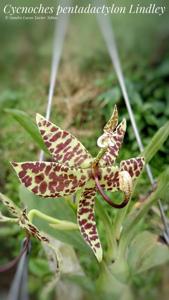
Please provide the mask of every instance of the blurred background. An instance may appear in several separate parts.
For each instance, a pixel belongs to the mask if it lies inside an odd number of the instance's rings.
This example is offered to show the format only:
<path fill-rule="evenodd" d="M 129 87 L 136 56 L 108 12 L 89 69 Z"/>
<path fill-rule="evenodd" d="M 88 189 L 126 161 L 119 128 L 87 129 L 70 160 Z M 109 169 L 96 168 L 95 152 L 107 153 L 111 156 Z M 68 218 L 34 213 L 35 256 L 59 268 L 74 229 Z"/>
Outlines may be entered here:
<path fill-rule="evenodd" d="M 39 149 L 29 135 L 12 117 L 9 109 L 18 109 L 24 111 L 34 120 L 36 112 L 45 115 L 50 76 L 53 38 L 55 21 L 49 20 L 26 20 L 6 20 L 1 9 L 0 32 L 0 43 L 1 47 L 0 56 L 0 149 L 0 190 L 18 203 L 18 181 L 10 166 L 9 161 L 14 160 L 18 161 L 37 160 Z M 139 154 L 135 139 L 117 80 L 96 20 L 95 15 L 71 15 L 65 41 L 54 94 L 51 119 L 56 124 L 70 131 L 80 139 L 93 155 L 97 154 L 96 140 L 100 133 L 103 126 L 111 114 L 114 103 L 118 105 L 120 118 L 126 117 L 128 127 L 124 146 L 120 153 L 120 160 Z M 126 82 L 132 105 L 144 145 L 146 146 L 153 135 L 169 118 L 169 35 L 167 1 L 155 1 L 156 5 L 166 5 L 166 12 L 163 16 L 149 15 L 112 15 L 111 20 L 113 25 Z M 169 289 L 169 265 L 165 265 L 136 276 L 133 280 L 133 292 L 136 299 L 168 299 Z M 0 225 L 0 238 L 1 242 L 0 263 L 3 264 L 18 253 L 18 245 L 23 236 L 19 233 L 18 228 Z M 45 265 L 43 269 L 38 265 L 37 259 L 40 247 L 35 241 L 35 245 L 32 249 L 31 259 L 35 263 L 30 263 L 30 269 L 29 286 L 32 299 L 37 299 L 43 282 Z M 153 173 L 157 177 L 169 163 L 169 141 L 162 148 L 152 162 Z M 13 276 L 13 270 L 9 273 L 0 274 L 0 293 L 5 294 L 9 287 Z M 113 3 L 120 5 L 132 4 L 132 1 L 108 1 L 109 5 Z M 149 185 L 145 175 L 140 186 L 140 192 Z M 8 3 L 24 5 L 28 5 L 27 1 L 8 1 Z M 44 5 L 49 5 L 48 1 L 38 0 L 36 6 L 40 3 Z M 134 3 L 147 4 L 153 2 L 140 0 Z M 79 4 L 87 5 L 90 1 L 74 1 Z M 29 1 L 29 6 L 35 5 L 35 1 Z M 56 1 L 50 1 L 50 5 L 56 6 Z M 7 3 L 3 0 L 2 7 Z"/>

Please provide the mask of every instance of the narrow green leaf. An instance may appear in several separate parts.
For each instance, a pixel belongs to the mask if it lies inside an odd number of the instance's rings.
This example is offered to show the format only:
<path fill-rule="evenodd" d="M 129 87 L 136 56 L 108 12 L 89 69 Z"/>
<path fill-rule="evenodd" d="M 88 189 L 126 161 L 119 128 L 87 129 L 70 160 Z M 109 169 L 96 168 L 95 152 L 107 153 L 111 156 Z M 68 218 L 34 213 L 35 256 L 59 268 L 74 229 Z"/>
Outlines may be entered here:
<path fill-rule="evenodd" d="M 146 163 L 148 163 L 160 149 L 161 147 L 167 139 L 169 135 L 169 120 L 165 125 L 160 128 L 153 137 L 149 144 L 145 149 L 142 154 L 144 156 Z"/>
<path fill-rule="evenodd" d="M 6 112 L 10 114 L 31 136 L 38 146 L 44 151 L 48 154 L 48 151 L 43 141 L 38 129 L 36 125 L 32 120 L 29 115 L 24 112 L 20 110 L 14 109 L 5 109 Z"/>
<path fill-rule="evenodd" d="M 112 233 L 112 226 L 111 221 L 106 211 L 105 210 L 101 201 L 97 200 L 95 206 L 96 204 L 96 209 L 99 217 L 102 221 L 104 225 L 106 238 L 107 239 L 107 243 L 108 249 L 106 255 L 106 259 L 114 259 L 116 255 L 117 249 L 117 243 L 115 237 Z"/>
<path fill-rule="evenodd" d="M 119 209 L 116 213 L 113 224 L 113 232 L 116 240 L 119 240 L 120 238 L 122 226 L 122 224 L 124 220 L 128 210 L 128 206 L 124 207 L 123 209 Z"/>
<path fill-rule="evenodd" d="M 149 196 L 139 209 L 135 208 L 131 211 L 131 212 L 127 217 L 124 224 L 124 230 L 123 230 L 120 245 L 122 255 L 124 254 L 125 250 L 129 244 L 135 233 L 135 230 L 137 225 L 147 213 L 150 208 L 154 203 L 156 201 L 159 199 L 164 200 L 162 199 L 166 199 L 166 196 L 169 192 L 169 168 L 167 168 L 167 170 L 161 174 L 159 178 L 158 179 L 157 187 L 155 191 Z"/>
<path fill-rule="evenodd" d="M 166 194 L 168 194 L 169 190 L 169 168 L 167 168 L 166 171 L 165 171 L 159 176 L 156 190 L 150 195 L 141 207 L 140 209 L 135 208 L 128 216 L 125 223 L 125 231 L 127 231 L 135 227 L 136 223 L 137 223 L 143 218 L 155 201 L 156 201 L 160 198 L 162 201 L 165 197 L 166 199 Z"/>

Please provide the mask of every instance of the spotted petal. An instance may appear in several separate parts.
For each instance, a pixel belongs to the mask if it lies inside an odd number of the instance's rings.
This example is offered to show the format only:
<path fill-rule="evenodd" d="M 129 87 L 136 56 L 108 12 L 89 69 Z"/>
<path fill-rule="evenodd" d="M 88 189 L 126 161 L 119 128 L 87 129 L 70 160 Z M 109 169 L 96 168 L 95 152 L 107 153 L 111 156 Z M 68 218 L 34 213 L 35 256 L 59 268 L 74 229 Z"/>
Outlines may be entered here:
<path fill-rule="evenodd" d="M 97 230 L 96 225 L 94 213 L 94 205 L 96 193 L 95 189 L 95 185 L 93 182 L 91 185 L 89 181 L 87 186 L 86 185 L 83 191 L 81 198 L 79 202 L 77 214 L 78 223 L 80 231 L 84 239 L 91 248 L 99 262 L 102 260 L 102 249 Z"/>
<path fill-rule="evenodd" d="M 132 179 L 130 175 L 127 171 L 123 171 L 116 167 L 112 168 L 108 167 L 105 167 L 101 169 L 100 183 L 99 181 L 101 187 L 106 191 L 107 190 L 112 192 L 119 191 L 123 192 L 124 194 L 124 199 L 122 203 L 117 205 L 120 207 L 120 208 L 125 206 L 127 204 L 131 197 L 132 191 L 133 183 Z M 108 202 L 110 201 L 105 200 Z M 113 199 L 112 202 L 114 202 Z M 113 207 L 118 207 L 116 206 L 115 206 Z"/>
<path fill-rule="evenodd" d="M 143 157 L 138 157 L 136 158 L 132 158 L 127 160 L 121 161 L 120 166 L 120 168 L 116 167 L 106 167 L 100 168 L 101 172 L 100 177 L 100 183 L 102 187 L 106 190 L 112 191 L 113 192 L 118 190 L 122 190 L 121 187 L 122 183 L 121 180 L 122 178 L 127 176 L 127 173 L 129 174 L 132 180 L 132 182 L 139 176 L 144 166 L 145 162 Z M 127 172 L 126 176 L 124 176 L 125 174 L 124 172 Z"/>
<path fill-rule="evenodd" d="M 53 157 L 56 162 L 62 163 L 68 166 L 72 166 L 76 167 L 80 166 L 87 160 L 91 160 L 92 158 L 88 151 L 85 148 L 73 135 L 68 132 L 64 130 L 62 130 L 49 121 L 48 121 L 42 116 L 38 114 L 37 113 L 36 121 L 41 134 L 44 141 L 49 151 Z"/>
<path fill-rule="evenodd" d="M 10 213 L 15 217 L 17 217 L 21 214 L 21 210 L 17 207 L 13 201 L 12 201 L 6 196 L 1 193 L 0 194 L 0 200 L 4 205 L 5 206 L 6 206 Z"/>
<path fill-rule="evenodd" d="M 115 104 L 113 112 L 111 117 L 104 127 L 104 132 L 111 131 L 112 131 L 117 127 L 118 123 L 118 112 L 117 107 Z"/>
<path fill-rule="evenodd" d="M 132 158 L 127 160 L 121 161 L 120 166 L 120 170 L 123 171 L 127 171 L 130 175 L 132 178 L 133 179 L 137 178 L 140 174 L 144 166 L 145 162 L 143 157 L 135 157 L 137 158 Z"/>
<path fill-rule="evenodd" d="M 117 167 L 112 168 L 108 167 L 101 168 L 100 183 L 101 187 L 105 190 L 109 190 L 109 191 L 113 192 L 118 190 L 123 192 L 125 196 L 125 203 L 127 203 L 131 197 L 132 193 L 133 186 L 133 182 L 140 174 L 144 166 L 144 158 L 142 157 L 137 157 L 139 158 L 134 158 L 127 160 L 121 162 L 119 170 Z"/>
<path fill-rule="evenodd" d="M 33 224 L 29 221 L 27 214 L 25 208 L 21 213 L 20 217 L 19 218 L 19 223 L 20 227 L 26 231 L 30 236 L 32 236 L 48 246 L 50 250 L 52 250 L 54 260 L 55 258 L 56 264 L 55 270 L 58 274 L 59 273 L 60 261 L 60 255 L 57 249 L 52 244 L 49 238 L 45 235 Z"/>
<path fill-rule="evenodd" d="M 89 173 L 88 169 L 78 169 L 71 167 L 70 169 L 66 166 L 53 162 L 28 162 L 18 163 L 14 162 L 12 164 L 20 180 L 24 185 L 27 189 L 31 191 L 37 195 L 45 197 L 61 197 L 75 193 L 79 189 L 85 184 L 89 177 Z"/>
<path fill-rule="evenodd" d="M 17 206 L 16 206 L 14 202 L 6 196 L 1 193 L 0 194 L 0 201 L 6 206 L 10 213 L 18 219 L 18 222 L 21 228 L 25 230 L 26 230 L 26 232 L 38 239 L 44 242 L 49 242 L 49 240 L 39 231 L 37 227 L 30 222 L 27 216 L 25 208 L 24 210 L 22 210 Z"/>
<path fill-rule="evenodd" d="M 108 190 L 109 191 L 114 192 L 119 190 L 119 168 L 117 167 L 104 167 L 100 168 L 100 173 L 99 180 L 100 184 L 104 190 Z"/>
<path fill-rule="evenodd" d="M 120 148 L 122 144 L 126 129 L 126 123 L 125 118 L 116 128 L 115 130 L 108 133 L 108 137 L 111 141 L 112 145 L 108 147 L 105 153 L 101 159 L 100 160 L 99 164 L 102 166 L 106 165 L 110 165 L 110 166 L 114 164 L 118 155 Z"/>
<path fill-rule="evenodd" d="M 26 211 L 26 209 L 24 209 L 21 213 L 19 217 L 19 223 L 20 227 L 24 229 L 28 233 L 32 236 L 33 236 L 39 240 L 43 242 L 45 242 L 49 243 L 49 241 L 47 237 L 42 234 L 36 226 L 29 221 Z"/>

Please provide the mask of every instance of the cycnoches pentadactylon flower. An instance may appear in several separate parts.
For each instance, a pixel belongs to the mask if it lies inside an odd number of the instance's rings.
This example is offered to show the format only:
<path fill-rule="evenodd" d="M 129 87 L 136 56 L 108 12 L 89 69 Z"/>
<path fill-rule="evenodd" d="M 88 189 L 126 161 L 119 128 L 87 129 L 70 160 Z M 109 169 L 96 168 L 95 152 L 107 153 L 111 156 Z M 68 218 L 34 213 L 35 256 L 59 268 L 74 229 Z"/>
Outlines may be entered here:
<path fill-rule="evenodd" d="M 92 249 L 98 260 L 102 261 L 102 249 L 96 226 L 94 214 L 94 207 L 96 192 L 99 191 L 105 200 L 114 207 L 120 208 L 125 206 L 128 202 L 131 196 L 134 178 L 138 177 L 144 165 L 144 157 L 132 158 L 121 162 L 119 167 L 114 164 L 120 149 L 126 129 L 126 122 L 124 119 L 118 126 L 118 113 L 115 106 L 112 116 L 104 128 L 102 136 L 98 140 L 98 145 L 101 149 L 96 158 L 93 158 L 81 143 L 73 136 L 68 132 L 59 128 L 37 113 L 37 124 L 43 139 L 47 147 L 53 158 L 54 162 L 27 162 L 19 163 L 13 162 L 12 164 L 22 183 L 31 191 L 37 195 L 44 197 L 63 197 L 69 195 L 74 194 L 81 189 L 81 196 L 78 204 L 77 213 L 77 220 L 81 234 L 87 243 Z M 124 201 L 120 204 L 113 203 L 104 193 L 103 189 L 112 192 L 120 190 L 124 193 Z"/>
<path fill-rule="evenodd" d="M 5 222 L 3 221 L 12 222 L 12 221 L 16 222 L 21 228 L 25 230 L 28 235 L 33 236 L 37 239 L 43 242 L 49 243 L 49 239 L 42 233 L 40 232 L 36 226 L 31 223 L 29 219 L 27 214 L 26 209 L 21 210 L 16 204 L 7 197 L 4 195 L 0 193 L 0 202 L 2 202 L 7 208 L 11 214 L 12 214 L 13 218 L 10 218 L 6 217 L 1 214 L 0 215 L 0 221 Z"/>
<path fill-rule="evenodd" d="M 29 219 L 26 209 L 21 209 L 11 200 L 6 196 L 1 193 L 0 194 L 0 200 L 8 210 L 13 217 L 7 217 L 1 214 L 1 211 L 0 214 L 0 222 L 9 222 L 18 224 L 25 232 L 28 237 L 32 237 L 32 236 L 41 242 L 46 244 L 46 245 L 52 249 L 54 256 L 56 264 L 56 273 L 59 273 L 59 254 L 57 250 L 58 249 L 55 249 L 51 243 L 50 239 L 41 232 Z"/>

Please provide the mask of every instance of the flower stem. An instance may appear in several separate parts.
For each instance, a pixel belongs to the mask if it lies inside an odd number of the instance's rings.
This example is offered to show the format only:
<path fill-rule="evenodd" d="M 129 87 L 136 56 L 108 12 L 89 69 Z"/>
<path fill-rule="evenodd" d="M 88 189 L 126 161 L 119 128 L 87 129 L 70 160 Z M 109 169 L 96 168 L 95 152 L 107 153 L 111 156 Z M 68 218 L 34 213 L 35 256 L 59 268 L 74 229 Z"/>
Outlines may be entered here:
<path fill-rule="evenodd" d="M 103 156 L 107 150 L 107 147 L 106 147 L 104 148 L 103 148 L 99 151 L 97 155 L 94 159 L 92 164 L 93 168 L 98 165 L 98 164 L 100 160 Z"/>
<path fill-rule="evenodd" d="M 8 217 L 5 216 L 0 213 L 0 222 L 5 222 L 18 223 L 18 218 L 14 218 Z"/>
<path fill-rule="evenodd" d="M 31 223 L 32 221 L 35 216 L 38 217 L 43 220 L 48 222 L 51 227 L 62 230 L 76 230 L 78 229 L 78 225 L 72 222 L 67 221 L 63 221 L 52 217 L 43 213 L 38 210 L 34 209 L 33 209 L 28 212 L 28 217 Z"/>
<path fill-rule="evenodd" d="M 122 225 L 126 215 L 128 208 L 128 206 L 127 206 L 122 209 L 118 211 L 117 211 L 114 222 L 114 227 L 113 229 L 114 235 L 117 241 L 118 240 L 120 239 L 120 237 L 122 229 Z"/>

